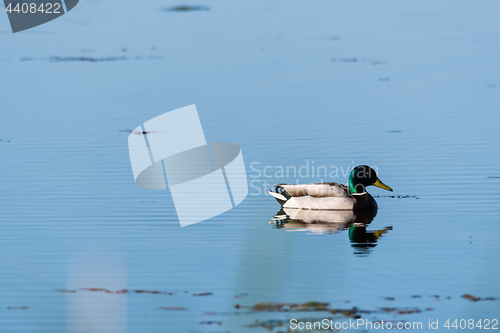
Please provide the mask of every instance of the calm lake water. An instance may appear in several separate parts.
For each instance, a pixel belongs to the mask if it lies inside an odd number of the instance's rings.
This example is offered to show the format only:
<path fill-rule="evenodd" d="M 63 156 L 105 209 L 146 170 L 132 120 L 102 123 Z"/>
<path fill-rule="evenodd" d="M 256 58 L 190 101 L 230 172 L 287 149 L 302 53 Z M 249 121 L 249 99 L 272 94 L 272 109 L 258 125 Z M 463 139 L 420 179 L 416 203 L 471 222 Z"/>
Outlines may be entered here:
<path fill-rule="evenodd" d="M 6 332 L 246 332 L 285 332 L 291 319 L 348 321 L 358 315 L 367 321 L 422 322 L 426 332 L 429 320 L 439 322 L 440 331 L 447 319 L 500 320 L 500 178 L 500 52 L 497 2 L 449 1 L 336 3 L 323 0 L 313 2 L 272 0 L 234 3 L 213 0 L 200 3 L 205 9 L 181 12 L 164 10 L 183 3 L 156 0 L 143 3 L 128 1 L 83 1 L 68 14 L 52 22 L 25 32 L 12 34 L 5 14 L 0 20 L 0 116 L 0 168 L 0 328 Z M 230 141 L 240 145 L 247 168 L 250 195 L 235 208 L 219 216 L 181 229 L 169 191 L 139 189 L 132 176 L 127 144 L 128 131 L 159 114 L 196 103 L 207 141 Z M 380 179 L 394 189 L 393 193 L 369 187 L 379 204 L 378 212 L 366 229 L 328 224 L 270 224 L 281 207 L 266 192 L 274 183 L 347 182 L 347 172 L 360 163 L 377 167 Z M 280 305 L 254 306 L 261 302 L 304 303 L 313 301 L 329 304 L 326 311 L 277 311 Z M 127 289 L 128 293 L 110 293 L 82 288 Z M 479 301 L 464 299 L 464 293 L 480 297 Z M 358 242 L 369 239 L 367 247 Z"/>

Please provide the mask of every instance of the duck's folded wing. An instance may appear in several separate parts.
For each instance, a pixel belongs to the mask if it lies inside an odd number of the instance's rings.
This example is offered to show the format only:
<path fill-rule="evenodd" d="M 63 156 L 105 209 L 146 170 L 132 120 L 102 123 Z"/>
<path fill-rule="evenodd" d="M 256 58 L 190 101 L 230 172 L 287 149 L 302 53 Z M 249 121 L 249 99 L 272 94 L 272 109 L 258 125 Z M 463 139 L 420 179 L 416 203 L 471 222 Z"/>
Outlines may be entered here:
<path fill-rule="evenodd" d="M 326 182 L 324 183 L 317 183 L 297 185 L 289 184 L 280 184 L 276 186 L 278 186 L 286 190 L 286 191 L 291 197 L 295 197 L 308 196 L 319 198 L 324 197 L 334 197 L 345 198 L 352 197 L 346 185 L 336 183 Z"/>

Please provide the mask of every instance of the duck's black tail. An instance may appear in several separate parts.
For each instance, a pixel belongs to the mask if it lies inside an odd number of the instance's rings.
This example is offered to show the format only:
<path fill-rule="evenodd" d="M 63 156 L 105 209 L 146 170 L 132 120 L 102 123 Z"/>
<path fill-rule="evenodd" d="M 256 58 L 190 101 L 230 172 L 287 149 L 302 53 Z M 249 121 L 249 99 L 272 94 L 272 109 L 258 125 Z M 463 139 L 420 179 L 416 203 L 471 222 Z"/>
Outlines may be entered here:
<path fill-rule="evenodd" d="M 269 191 L 269 195 L 270 193 L 278 202 L 282 207 L 291 197 L 289 193 L 281 186 L 283 184 L 278 184 L 274 186 L 273 189 Z"/>

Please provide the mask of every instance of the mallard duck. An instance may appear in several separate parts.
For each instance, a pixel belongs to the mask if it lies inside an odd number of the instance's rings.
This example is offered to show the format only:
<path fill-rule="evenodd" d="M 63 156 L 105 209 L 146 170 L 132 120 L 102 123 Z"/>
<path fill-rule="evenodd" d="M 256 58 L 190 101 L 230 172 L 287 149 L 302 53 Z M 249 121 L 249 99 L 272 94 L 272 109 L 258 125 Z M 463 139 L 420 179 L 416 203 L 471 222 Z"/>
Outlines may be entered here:
<path fill-rule="evenodd" d="M 345 230 L 349 230 L 348 235 L 355 255 L 364 256 L 368 255 L 373 247 L 377 246 L 379 238 L 393 229 L 391 225 L 379 230 L 367 230 L 368 225 L 372 222 L 377 213 L 377 209 L 357 210 L 310 210 L 286 208 L 282 208 L 268 223 L 275 224 L 278 229 L 283 229 L 287 231 L 303 231 L 318 234 L 326 234 L 337 233 Z"/>
<path fill-rule="evenodd" d="M 370 167 L 365 165 L 361 165 L 354 168 L 350 174 L 348 182 L 348 186 L 331 182 L 316 183 L 299 185 L 287 184 L 278 184 L 274 186 L 274 191 L 268 191 L 284 208 L 310 209 L 317 210 L 344 210 L 373 209 L 377 208 L 377 204 L 373 197 L 366 191 L 366 187 L 372 185 L 390 191 L 394 191 L 378 179 L 376 172 Z"/>

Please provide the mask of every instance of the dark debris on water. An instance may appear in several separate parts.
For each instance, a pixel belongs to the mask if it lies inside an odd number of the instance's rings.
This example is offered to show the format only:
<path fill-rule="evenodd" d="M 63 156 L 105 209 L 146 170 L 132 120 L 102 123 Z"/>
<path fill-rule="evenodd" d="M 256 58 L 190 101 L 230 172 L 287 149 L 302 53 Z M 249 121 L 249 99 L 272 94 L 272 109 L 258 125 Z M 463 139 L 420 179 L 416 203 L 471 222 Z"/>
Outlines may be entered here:
<path fill-rule="evenodd" d="M 437 301 L 442 300 L 451 300 L 452 297 L 450 296 L 443 296 L 435 294 L 430 294 L 432 295 L 428 295 L 428 297 L 433 299 Z M 425 296 L 416 294 L 414 295 L 408 296 L 411 298 L 422 298 Z M 393 297 L 383 297 L 384 299 L 389 300 L 395 300 L 395 298 Z M 403 297 L 401 298 L 406 298 L 404 297 Z M 407 295 L 406 297 L 408 297 Z"/>
<path fill-rule="evenodd" d="M 141 135 L 141 134 L 145 135 L 153 133 L 159 133 L 155 131 L 141 131 L 125 130 L 121 130 L 118 132 L 125 132 L 132 133 L 137 135 Z"/>
<path fill-rule="evenodd" d="M 369 316 L 373 318 L 378 314 L 385 315 L 391 315 L 393 316 L 418 314 L 427 311 L 433 311 L 434 309 L 430 307 L 424 309 L 420 309 L 416 307 L 384 307 L 373 310 L 366 310 L 355 307 L 345 309 L 339 308 L 331 308 L 328 303 L 318 302 L 296 303 L 284 303 L 268 302 L 266 303 L 258 303 L 252 306 L 235 305 L 235 309 L 246 309 L 251 310 L 251 313 L 256 312 L 326 312 L 327 314 L 323 315 L 319 318 L 298 318 L 295 316 L 292 318 L 297 318 L 297 323 L 304 323 L 321 322 L 325 319 L 329 321 L 343 319 L 351 319 L 355 320 L 365 316 Z M 285 333 L 292 332 L 289 319 L 269 319 L 260 321 L 256 318 L 255 322 L 245 326 L 251 328 L 263 328 L 278 333 Z M 404 322 L 404 320 L 394 320 L 394 325 L 399 322 Z M 413 295 L 412 298 L 420 298 L 420 295 Z M 386 299 L 396 299 L 393 297 L 383 297 Z"/>
<path fill-rule="evenodd" d="M 25 310 L 30 308 L 27 306 L 8 306 L 7 309 L 10 310 Z"/>
<path fill-rule="evenodd" d="M 222 325 L 222 321 L 202 321 L 198 323 L 201 325 L 216 325 L 220 326 Z"/>
<path fill-rule="evenodd" d="M 93 57 L 61 57 L 55 56 L 48 59 L 52 62 L 64 62 L 73 61 L 94 62 L 101 62 L 114 61 L 125 60 L 128 58 L 124 57 L 103 57 L 99 58 Z"/>
<path fill-rule="evenodd" d="M 131 289 L 133 290 L 125 289 L 113 290 L 102 288 L 91 287 L 89 288 L 79 288 L 78 290 L 72 289 L 56 289 L 56 291 L 63 293 L 75 293 L 78 291 L 102 292 L 110 294 L 121 294 L 132 293 L 132 292 L 140 294 L 155 294 L 168 295 L 172 295 L 175 293 L 171 291 L 152 290 L 144 289 Z M 198 293 L 191 293 L 192 296 L 199 297 L 209 296 L 213 295 L 213 292 L 200 292 Z M 189 291 L 183 291 L 181 292 L 175 292 L 182 294 L 189 294 Z M 248 295 L 246 294 L 242 293 L 241 297 Z"/>
<path fill-rule="evenodd" d="M 300 303 L 285 303 L 267 302 L 265 303 L 258 303 L 252 306 L 245 306 L 237 304 L 235 306 L 236 309 L 247 309 L 253 312 L 328 312 L 332 314 L 338 314 L 347 317 L 356 319 L 361 317 L 361 314 L 370 314 L 378 311 L 358 309 L 360 308 L 354 307 L 345 309 L 339 308 L 333 308 L 329 307 L 329 303 L 314 302 Z"/>
<path fill-rule="evenodd" d="M 169 7 L 165 7 L 164 6 L 163 11 L 168 12 L 179 12 L 198 11 L 209 11 L 210 9 L 211 8 L 207 6 L 195 5 L 180 5 L 178 6 Z"/>
<path fill-rule="evenodd" d="M 105 290 L 106 293 L 115 294 L 124 294 L 128 292 L 128 290 L 126 289 L 122 289 L 114 291 L 110 290 Z"/>
<path fill-rule="evenodd" d="M 354 63 L 369 63 L 372 65 L 381 65 L 389 63 L 386 61 L 376 60 L 362 59 L 355 57 L 351 57 L 353 58 L 331 58 L 332 62 Z"/>
<path fill-rule="evenodd" d="M 499 299 L 500 298 L 490 297 L 481 297 L 469 294 L 464 294 L 460 296 L 463 298 L 474 302 L 479 301 L 494 301 Z"/>
<path fill-rule="evenodd" d="M 67 293 L 76 293 L 76 290 L 64 289 L 57 289 L 58 292 Z"/>
<path fill-rule="evenodd" d="M 100 292 L 104 292 L 110 294 L 125 294 L 129 292 L 133 292 L 143 294 L 154 294 L 173 295 L 173 292 L 163 291 L 149 290 L 141 289 L 133 290 L 123 289 L 115 290 L 111 290 L 104 288 L 98 288 L 92 287 L 90 288 L 82 288 L 78 289 L 81 291 Z M 59 292 L 64 293 L 76 293 L 77 291 L 78 290 L 70 289 L 55 289 Z"/>
<path fill-rule="evenodd" d="M 500 297 L 480 297 L 475 295 L 469 294 L 463 294 L 459 296 L 461 297 L 474 302 L 479 301 L 493 301 L 500 300 Z M 432 295 L 428 295 L 428 297 L 433 299 L 436 301 L 447 300 L 451 300 L 453 296 L 443 296 L 435 294 L 430 294 Z M 387 297 L 383 297 L 383 299 L 391 301 L 395 300 L 395 297 L 389 297 L 391 296 Z M 421 298 L 425 296 L 421 295 L 412 295 L 408 297 L 415 298 Z M 385 309 L 387 308 L 383 308 L 381 309 Z"/>
<path fill-rule="evenodd" d="M 419 196 L 411 195 L 375 195 L 372 197 L 377 198 L 397 198 L 404 199 L 409 198 L 418 199 L 416 200 L 420 199 Z"/>
<path fill-rule="evenodd" d="M 244 306 L 237 304 L 235 306 L 236 309 L 247 309 L 258 312 L 265 311 L 269 312 L 278 311 L 327 311 L 329 303 L 309 302 L 301 304 L 297 303 L 290 303 L 262 302 L 256 304 L 252 306 Z"/>
<path fill-rule="evenodd" d="M 174 293 L 170 292 L 166 292 L 154 290 L 146 290 L 140 289 L 142 290 L 132 290 L 136 293 L 145 294 L 162 294 L 171 295 Z"/>
<path fill-rule="evenodd" d="M 417 308 L 401 307 L 396 307 L 392 308 L 384 307 L 385 308 L 380 308 L 381 311 L 388 313 L 405 314 L 410 314 L 423 312 Z M 433 311 L 432 310 L 428 310 L 432 308 L 428 308 L 425 310 L 429 311 Z"/>
<path fill-rule="evenodd" d="M 64 62 L 73 61 L 94 62 L 107 62 L 111 61 L 132 60 L 153 59 L 160 59 L 160 57 L 144 57 L 138 56 L 136 57 L 100 57 L 102 58 L 94 57 L 51 57 L 50 56 L 49 61 L 54 62 Z"/>
<path fill-rule="evenodd" d="M 116 61 L 133 60 L 158 59 L 162 58 L 158 56 L 140 56 L 130 57 L 116 56 L 102 57 L 80 56 L 54 56 L 47 58 L 37 58 L 23 57 L 19 60 L 23 62 L 28 61 L 39 61 L 62 62 L 87 62 L 91 63 Z"/>
<path fill-rule="evenodd" d="M 245 326 L 251 328 L 263 328 L 273 332 L 276 329 L 283 329 L 286 331 L 280 330 L 275 333 L 284 333 L 293 332 L 289 326 L 290 320 L 276 319 L 270 319 L 261 321 L 257 320 L 253 323 Z M 326 319 L 326 320 L 331 321 L 338 319 L 338 317 L 324 316 L 318 318 L 297 318 L 295 323 L 305 323 L 303 324 L 321 322 Z M 386 308 L 385 313 L 404 314 L 418 313 L 421 311 L 417 309 L 407 308 Z M 341 314 L 347 317 L 352 317 L 356 319 L 361 317 L 358 315 L 353 316 L 352 313 L 354 311 L 345 310 L 342 312 L 330 310 L 330 313 L 335 314 Z M 392 322 L 394 327 L 398 322 L 402 322 L 400 320 L 396 321 L 390 321 L 384 320 L 384 322 Z M 365 311 L 365 313 L 373 313 L 376 311 Z M 433 309 L 429 308 L 425 310 L 429 311 Z M 381 322 L 377 320 L 373 322 Z M 307 332 L 311 332 L 308 329 Z"/>
<path fill-rule="evenodd" d="M 202 293 L 193 293 L 192 296 L 196 296 L 198 297 L 205 296 L 209 296 L 214 294 L 211 292 L 204 292 Z"/>
<path fill-rule="evenodd" d="M 161 307 L 162 310 L 177 311 L 185 311 L 189 309 L 185 307 L 184 307 Z"/>
<path fill-rule="evenodd" d="M 256 322 L 252 324 L 247 325 L 247 327 L 252 328 L 264 328 L 269 330 L 272 331 L 276 328 L 285 327 L 283 326 L 288 325 L 289 321 L 275 319 L 271 319 L 271 320 L 260 321 L 256 320 Z M 302 323 L 319 321 L 315 318 L 300 318 L 302 319 L 297 319 L 297 323 Z M 323 318 L 328 320 L 330 319 L 328 318 Z"/>

